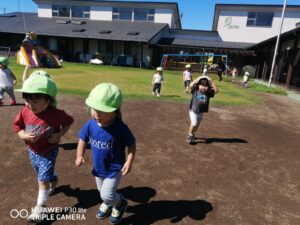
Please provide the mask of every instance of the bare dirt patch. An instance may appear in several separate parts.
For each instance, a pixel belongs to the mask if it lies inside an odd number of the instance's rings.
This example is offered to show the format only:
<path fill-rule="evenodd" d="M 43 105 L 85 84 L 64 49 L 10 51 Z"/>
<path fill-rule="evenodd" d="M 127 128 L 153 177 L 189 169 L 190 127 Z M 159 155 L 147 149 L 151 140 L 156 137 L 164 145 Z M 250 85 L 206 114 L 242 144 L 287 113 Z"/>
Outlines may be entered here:
<path fill-rule="evenodd" d="M 158 100 L 148 101 L 125 101 L 122 108 L 123 118 L 135 134 L 137 141 L 137 154 L 132 172 L 122 180 L 119 191 L 130 201 L 122 224 L 148 225 L 153 224 L 193 224 L 252 225 L 256 224 L 293 225 L 300 224 L 300 166 L 299 162 L 300 106 L 299 102 L 280 96 L 264 95 L 264 102 L 258 106 L 245 108 L 233 107 L 211 107 L 209 113 L 204 116 L 195 146 L 185 143 L 189 122 L 187 105 L 163 102 Z M 75 118 L 75 123 L 61 142 L 61 150 L 58 157 L 56 169 L 60 176 L 60 182 L 54 196 L 49 197 L 48 207 L 71 207 L 88 209 L 84 214 L 85 220 L 72 220 L 54 216 L 61 219 L 46 221 L 42 224 L 108 224 L 108 220 L 99 221 L 95 215 L 101 201 L 91 172 L 91 156 L 88 151 L 85 166 L 76 169 L 74 163 L 76 153 L 77 133 L 89 116 L 86 112 L 84 98 L 64 95 L 58 98 L 59 108 L 64 109 Z M 12 209 L 29 209 L 36 204 L 37 188 L 35 175 L 30 165 L 25 146 L 12 131 L 12 121 L 22 106 L 5 106 L 0 108 L 0 152 L 0 193 L 1 197 L 0 216 L 0 224 L 26 224 L 25 219 L 14 219 L 9 215 Z M 18 102 L 23 102 L 19 95 Z"/>

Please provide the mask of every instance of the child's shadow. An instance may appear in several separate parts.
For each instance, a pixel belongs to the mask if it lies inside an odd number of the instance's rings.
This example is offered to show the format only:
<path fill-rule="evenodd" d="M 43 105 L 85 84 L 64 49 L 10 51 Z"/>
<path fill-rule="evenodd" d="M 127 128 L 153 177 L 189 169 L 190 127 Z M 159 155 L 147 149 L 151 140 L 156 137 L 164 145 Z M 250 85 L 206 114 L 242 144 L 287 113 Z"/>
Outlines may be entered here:
<path fill-rule="evenodd" d="M 71 209 L 77 208 L 75 209 L 87 209 L 94 206 L 99 204 L 101 200 L 100 199 L 99 192 L 97 189 L 87 190 L 82 190 L 79 188 L 71 188 L 70 185 L 61 185 L 55 189 L 54 195 L 62 192 L 63 193 L 67 196 L 73 197 L 77 198 L 77 202 L 75 205 L 68 207 L 70 206 L 63 206 L 63 210 L 61 212 L 55 213 L 51 213 L 53 214 L 51 218 L 54 218 L 50 220 L 45 220 L 40 224 L 45 225 L 49 225 L 53 223 L 58 219 L 56 218 L 62 218 L 63 215 L 67 215 L 73 212 L 68 211 L 69 207 Z"/>
<path fill-rule="evenodd" d="M 192 143 L 193 145 L 201 143 L 210 144 L 215 142 L 224 143 L 248 143 L 248 141 L 243 139 L 235 138 L 200 138 L 196 137 L 195 139 L 197 139 Z"/>
<path fill-rule="evenodd" d="M 214 209 L 210 203 L 203 200 L 197 200 L 191 201 L 187 200 L 183 200 L 171 201 L 163 200 L 161 201 L 152 201 L 148 203 L 139 204 L 134 206 L 129 206 L 125 212 L 132 213 L 134 214 L 130 216 L 125 218 L 124 218 L 120 224 L 125 225 L 141 225 L 139 224 L 148 225 L 153 224 L 160 220 L 170 219 L 170 223 L 178 223 L 183 219 L 188 216 L 194 220 L 201 220 L 205 218 L 207 213 L 208 213 Z"/>

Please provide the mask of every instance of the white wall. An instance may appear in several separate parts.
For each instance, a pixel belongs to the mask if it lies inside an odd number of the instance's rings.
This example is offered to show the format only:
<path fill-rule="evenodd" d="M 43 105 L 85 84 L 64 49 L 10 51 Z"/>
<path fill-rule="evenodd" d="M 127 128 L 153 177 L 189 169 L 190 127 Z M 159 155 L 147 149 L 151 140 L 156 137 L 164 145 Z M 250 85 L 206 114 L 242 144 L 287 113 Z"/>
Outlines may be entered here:
<path fill-rule="evenodd" d="M 155 9 L 155 13 L 154 20 L 155 23 L 165 23 L 169 24 L 170 27 L 173 28 L 172 25 L 172 17 L 173 11 L 170 9 Z"/>
<path fill-rule="evenodd" d="M 101 7 L 91 6 L 90 9 L 90 19 L 93 20 L 97 20 L 112 21 L 112 7 Z"/>
<path fill-rule="evenodd" d="M 38 17 L 48 17 L 48 18 L 50 17 L 51 19 L 52 15 L 52 5 L 50 4 L 38 4 Z"/>
<path fill-rule="evenodd" d="M 245 42 L 252 43 L 257 43 L 270 38 L 277 35 L 280 26 L 281 16 L 281 12 L 275 12 L 273 19 L 272 27 L 246 27 L 247 22 L 248 12 L 221 11 L 218 22 L 217 30 L 219 34 L 223 41 Z M 283 26 L 282 33 L 292 29 L 296 28 L 295 24 L 300 21 L 300 12 L 286 12 Z"/>

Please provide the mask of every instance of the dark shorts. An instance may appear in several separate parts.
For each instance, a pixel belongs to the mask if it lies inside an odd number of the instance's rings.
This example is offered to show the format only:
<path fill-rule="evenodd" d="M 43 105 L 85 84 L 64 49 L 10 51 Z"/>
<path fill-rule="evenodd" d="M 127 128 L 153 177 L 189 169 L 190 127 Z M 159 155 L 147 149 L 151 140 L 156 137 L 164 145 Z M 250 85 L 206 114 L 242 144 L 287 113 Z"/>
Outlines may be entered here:
<path fill-rule="evenodd" d="M 185 80 L 184 82 L 184 86 L 185 88 L 189 87 L 189 86 L 191 82 L 190 80 Z"/>
<path fill-rule="evenodd" d="M 153 91 L 154 93 L 157 89 L 157 93 L 160 93 L 161 89 L 161 83 L 155 83 L 153 87 Z"/>

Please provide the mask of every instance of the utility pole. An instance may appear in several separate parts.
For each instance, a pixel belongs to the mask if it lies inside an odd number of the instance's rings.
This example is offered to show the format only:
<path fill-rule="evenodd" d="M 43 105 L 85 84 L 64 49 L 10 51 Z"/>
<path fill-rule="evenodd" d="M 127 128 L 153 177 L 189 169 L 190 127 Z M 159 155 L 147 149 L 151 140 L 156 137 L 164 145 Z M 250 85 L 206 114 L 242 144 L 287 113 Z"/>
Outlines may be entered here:
<path fill-rule="evenodd" d="M 270 89 L 272 81 L 273 77 L 273 73 L 276 59 L 278 48 L 280 38 L 283 24 L 284 17 L 287 1 L 288 0 L 284 0 L 283 10 L 282 11 L 281 22 L 279 30 L 277 37 L 274 53 L 271 69 L 269 80 L 268 88 L 269 87 Z"/>

